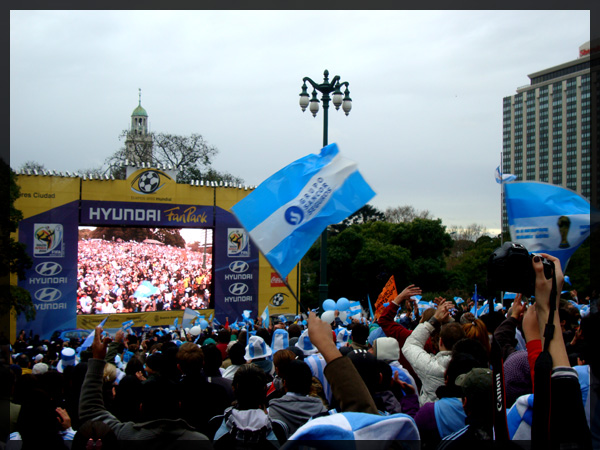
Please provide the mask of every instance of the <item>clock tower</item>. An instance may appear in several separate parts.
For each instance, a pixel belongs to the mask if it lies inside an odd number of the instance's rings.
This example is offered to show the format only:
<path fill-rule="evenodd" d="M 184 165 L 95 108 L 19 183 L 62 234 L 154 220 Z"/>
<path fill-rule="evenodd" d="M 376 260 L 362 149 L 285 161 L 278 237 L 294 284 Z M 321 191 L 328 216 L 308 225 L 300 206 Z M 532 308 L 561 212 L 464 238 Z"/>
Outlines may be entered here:
<path fill-rule="evenodd" d="M 139 98 L 138 105 L 133 111 L 131 118 L 131 125 L 125 141 L 127 158 L 129 162 L 138 165 L 141 163 L 153 164 L 153 140 L 152 135 L 148 133 L 148 115 L 146 111 L 141 105 L 141 89 L 139 89 Z"/>

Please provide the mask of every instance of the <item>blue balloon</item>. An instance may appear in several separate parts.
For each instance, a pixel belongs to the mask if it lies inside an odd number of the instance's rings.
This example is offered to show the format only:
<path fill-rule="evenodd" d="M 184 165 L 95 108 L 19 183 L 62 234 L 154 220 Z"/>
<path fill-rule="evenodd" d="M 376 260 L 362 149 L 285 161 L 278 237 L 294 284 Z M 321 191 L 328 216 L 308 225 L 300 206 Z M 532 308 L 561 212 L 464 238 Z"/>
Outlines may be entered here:
<path fill-rule="evenodd" d="M 346 298 L 345 297 L 341 297 L 337 302 L 336 305 L 336 309 L 339 311 L 347 311 L 350 305 L 350 301 Z"/>
<path fill-rule="evenodd" d="M 335 301 L 331 299 L 328 299 L 324 301 L 322 306 L 324 311 L 334 311 L 336 308 L 336 303 Z"/>
<path fill-rule="evenodd" d="M 207 321 L 204 319 L 200 319 L 199 322 L 200 328 L 203 330 L 207 328 L 208 326 L 208 321 Z"/>

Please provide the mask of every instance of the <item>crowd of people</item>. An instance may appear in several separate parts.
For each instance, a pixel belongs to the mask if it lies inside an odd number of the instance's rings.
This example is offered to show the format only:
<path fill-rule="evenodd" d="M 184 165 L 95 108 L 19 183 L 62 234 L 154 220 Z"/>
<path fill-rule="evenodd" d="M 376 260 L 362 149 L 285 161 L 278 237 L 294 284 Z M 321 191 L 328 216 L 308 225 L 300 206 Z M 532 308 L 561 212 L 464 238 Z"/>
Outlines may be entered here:
<path fill-rule="evenodd" d="M 95 239 L 79 241 L 78 260 L 77 314 L 98 314 L 131 313 L 170 310 L 205 309 L 209 307 L 210 301 L 212 277 L 212 255 L 173 246 L 131 241 L 121 242 Z M 149 282 L 157 291 L 150 296 L 145 292 L 139 293 L 138 289 L 143 282 Z"/>
<path fill-rule="evenodd" d="M 552 297 L 552 280 L 546 280 L 540 260 L 532 259 L 536 277 L 535 304 L 518 294 L 509 310 L 493 311 L 478 317 L 442 298 L 435 298 L 435 306 L 420 313 L 415 300 L 422 290 L 412 284 L 402 291 L 375 320 L 353 320 L 347 325 L 338 316 L 329 324 L 311 312 L 305 320 L 248 323 L 240 329 L 218 326 L 125 333 L 122 329 L 110 337 L 97 327 L 90 347 L 82 350 L 80 342 L 41 341 L 22 332 L 10 349 L 4 346 L 2 377 L 11 390 L 6 402 L 11 415 L 1 437 L 7 448 L 32 447 L 104 450 L 142 446 L 147 449 L 196 448 L 293 448 L 300 446 L 326 448 L 339 440 L 372 440 L 388 446 L 401 441 L 404 448 L 431 449 L 463 448 L 467 441 L 485 441 L 496 448 L 529 448 L 532 443 L 540 448 L 598 448 L 598 357 L 595 345 L 600 330 L 596 299 L 592 299 L 591 312 L 582 318 L 572 304 L 560 298 L 563 279 L 558 260 L 545 255 L 556 264 L 557 297 Z M 160 265 L 167 272 L 174 268 L 172 260 Z M 157 282 L 166 282 L 157 271 Z"/>

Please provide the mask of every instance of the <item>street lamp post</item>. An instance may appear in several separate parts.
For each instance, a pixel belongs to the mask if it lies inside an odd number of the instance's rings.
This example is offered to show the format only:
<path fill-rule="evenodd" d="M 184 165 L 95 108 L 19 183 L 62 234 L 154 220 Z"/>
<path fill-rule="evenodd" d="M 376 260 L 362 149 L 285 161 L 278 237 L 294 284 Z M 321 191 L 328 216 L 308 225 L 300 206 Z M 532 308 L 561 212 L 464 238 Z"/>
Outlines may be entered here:
<path fill-rule="evenodd" d="M 321 99 L 323 106 L 324 117 L 323 124 L 323 147 L 328 146 L 328 115 L 329 103 L 331 100 L 337 111 L 341 106 L 347 117 L 352 107 L 352 101 L 349 95 L 348 82 L 340 82 L 340 76 L 335 76 L 329 83 L 329 72 L 325 69 L 323 83 L 318 84 L 308 77 L 304 77 L 299 103 L 303 113 L 307 107 L 315 118 L 319 109 L 319 101 L 317 97 L 317 90 L 322 94 Z M 328 294 L 327 273 L 327 229 L 325 229 L 321 235 L 320 272 L 319 297 L 320 304 L 327 299 Z M 309 95 L 307 91 L 307 82 L 313 87 L 312 96 L 309 101 Z M 341 91 L 343 86 L 345 89 L 343 95 Z M 331 98 L 329 93 L 333 93 Z"/>

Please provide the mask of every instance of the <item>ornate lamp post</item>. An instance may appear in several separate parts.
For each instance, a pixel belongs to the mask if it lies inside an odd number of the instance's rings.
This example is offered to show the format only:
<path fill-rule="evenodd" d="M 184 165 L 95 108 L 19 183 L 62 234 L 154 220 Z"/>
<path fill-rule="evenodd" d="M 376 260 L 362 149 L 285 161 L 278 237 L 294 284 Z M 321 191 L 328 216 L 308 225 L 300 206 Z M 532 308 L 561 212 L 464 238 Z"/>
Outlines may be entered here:
<path fill-rule="evenodd" d="M 317 90 L 321 93 L 321 101 L 323 104 L 324 117 L 323 124 L 323 147 L 328 146 L 328 115 L 329 103 L 331 100 L 337 111 L 341 106 L 347 117 L 352 107 L 352 101 L 349 95 L 348 82 L 340 82 L 340 76 L 335 76 L 329 83 L 329 72 L 325 69 L 323 83 L 318 84 L 308 77 L 304 77 L 299 103 L 303 113 L 307 107 L 315 118 L 319 109 L 319 100 L 317 97 Z M 326 299 L 328 295 L 327 272 L 327 229 L 325 229 L 321 235 L 320 272 L 319 297 L 320 304 Z M 307 91 L 307 82 L 313 87 L 312 96 L 309 101 L 309 95 Z M 343 86 L 345 89 L 343 95 L 341 91 Z M 331 98 L 329 93 L 333 93 Z"/>

